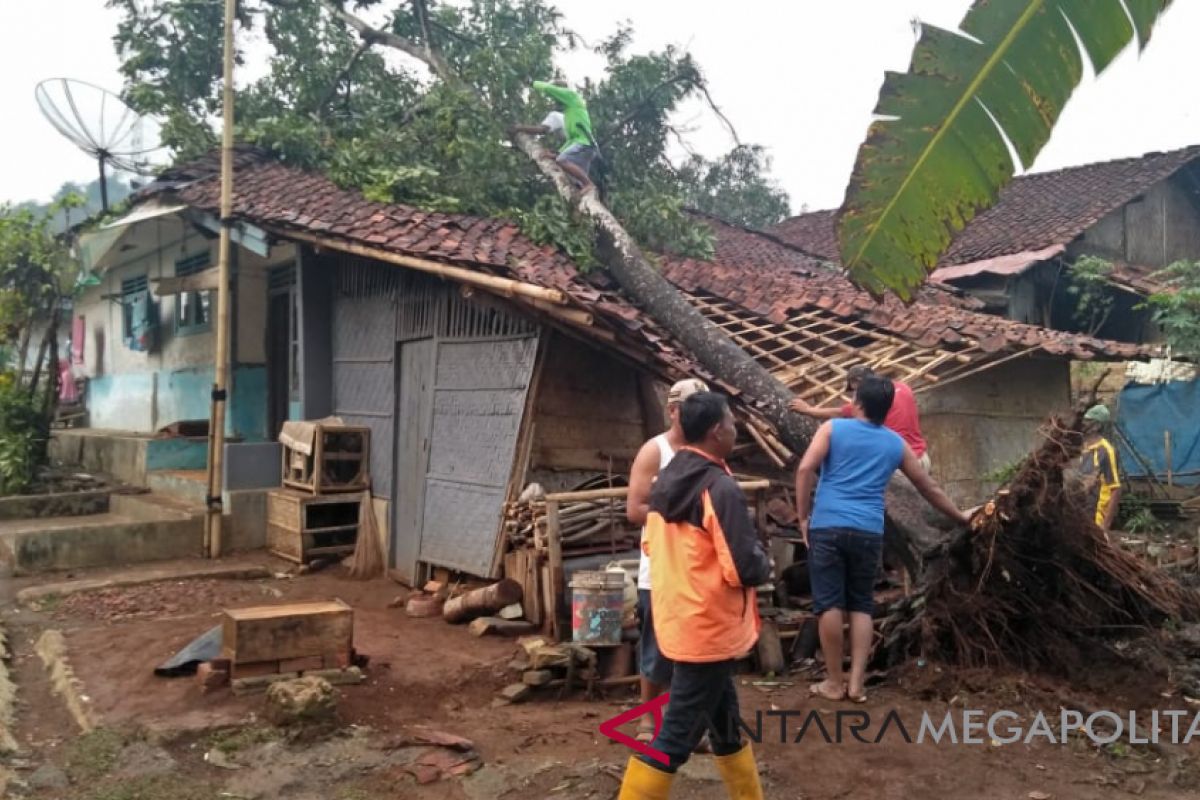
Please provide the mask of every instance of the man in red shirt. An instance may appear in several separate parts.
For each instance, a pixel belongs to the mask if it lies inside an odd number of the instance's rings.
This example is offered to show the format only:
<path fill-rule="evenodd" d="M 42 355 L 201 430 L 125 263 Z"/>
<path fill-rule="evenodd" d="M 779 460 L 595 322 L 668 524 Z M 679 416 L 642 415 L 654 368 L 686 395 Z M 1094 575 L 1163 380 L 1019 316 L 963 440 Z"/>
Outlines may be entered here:
<path fill-rule="evenodd" d="M 908 385 L 900 381 L 892 381 L 895 388 L 894 400 L 883 425 L 899 435 L 912 450 L 928 474 L 931 464 L 926 443 L 921 433 L 918 410 L 914 394 Z M 820 419 L 847 418 L 854 416 L 853 404 L 849 403 L 839 406 L 816 407 L 797 397 L 791 404 L 791 410 Z M 853 396 L 862 380 L 875 374 L 869 367 L 860 365 L 851 368 L 847 373 L 846 384 L 847 393 Z"/>

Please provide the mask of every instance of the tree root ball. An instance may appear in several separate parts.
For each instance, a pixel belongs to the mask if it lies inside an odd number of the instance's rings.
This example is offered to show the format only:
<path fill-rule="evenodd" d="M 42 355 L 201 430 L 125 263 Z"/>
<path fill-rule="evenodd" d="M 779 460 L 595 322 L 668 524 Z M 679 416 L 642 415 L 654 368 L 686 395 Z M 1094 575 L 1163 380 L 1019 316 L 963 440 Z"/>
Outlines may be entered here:
<path fill-rule="evenodd" d="M 325 678 L 310 676 L 274 683 L 267 689 L 265 714 L 268 722 L 281 727 L 325 723 L 333 721 L 336 713 L 336 695 L 332 686 Z"/>

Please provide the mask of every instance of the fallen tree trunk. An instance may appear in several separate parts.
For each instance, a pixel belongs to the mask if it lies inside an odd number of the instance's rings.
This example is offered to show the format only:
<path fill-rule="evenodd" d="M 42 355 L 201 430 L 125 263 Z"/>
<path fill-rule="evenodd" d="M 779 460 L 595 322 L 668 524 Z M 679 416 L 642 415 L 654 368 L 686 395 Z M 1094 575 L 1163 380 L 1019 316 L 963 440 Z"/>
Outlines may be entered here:
<path fill-rule="evenodd" d="M 796 454 L 803 453 L 816 430 L 816 423 L 812 418 L 789 411 L 789 405 L 795 396 L 788 388 L 698 311 L 647 259 L 637 244 L 593 191 L 579 195 L 565 174 L 554 162 L 554 158 L 533 136 L 517 133 L 514 138 L 518 145 L 534 162 L 566 202 L 573 205 L 591 222 L 597 235 L 601 260 L 622 289 L 660 325 L 679 341 L 717 378 L 745 396 L 778 430 L 785 444 Z"/>
<path fill-rule="evenodd" d="M 580 196 L 552 156 L 533 136 L 519 133 L 513 137 L 518 147 L 529 156 L 566 202 L 580 211 L 592 224 L 597 237 L 599 258 L 622 289 L 726 386 L 739 394 L 744 402 L 757 408 L 779 433 L 781 441 L 798 457 L 803 454 L 817 429 L 816 420 L 789 410 L 794 394 L 770 372 L 703 315 L 649 262 L 638 245 L 593 191 Z M 468 90 L 486 104 L 475 88 L 464 82 L 445 58 L 427 42 L 422 46 L 390 31 L 377 29 L 329 0 L 320 0 L 322 7 L 356 31 L 365 43 L 388 46 L 424 62 L 439 79 Z M 916 514 L 889 516 L 888 545 L 895 553 L 904 555 L 903 561 L 915 579 L 919 576 L 920 561 L 912 555 L 930 541 L 940 540 L 941 534 Z M 906 495 L 889 488 L 889 500 Z"/>

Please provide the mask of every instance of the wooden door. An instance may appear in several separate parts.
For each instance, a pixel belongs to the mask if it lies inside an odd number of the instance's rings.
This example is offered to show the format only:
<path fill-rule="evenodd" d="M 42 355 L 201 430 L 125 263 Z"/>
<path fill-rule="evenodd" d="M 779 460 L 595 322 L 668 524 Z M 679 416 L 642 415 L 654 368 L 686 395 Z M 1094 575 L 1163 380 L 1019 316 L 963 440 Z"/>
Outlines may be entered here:
<path fill-rule="evenodd" d="M 395 442 L 395 483 L 392 496 L 393 518 L 391 547 L 392 567 L 411 586 L 416 580 L 421 540 L 426 474 L 430 448 L 434 375 L 434 339 L 427 338 L 397 343 Z"/>

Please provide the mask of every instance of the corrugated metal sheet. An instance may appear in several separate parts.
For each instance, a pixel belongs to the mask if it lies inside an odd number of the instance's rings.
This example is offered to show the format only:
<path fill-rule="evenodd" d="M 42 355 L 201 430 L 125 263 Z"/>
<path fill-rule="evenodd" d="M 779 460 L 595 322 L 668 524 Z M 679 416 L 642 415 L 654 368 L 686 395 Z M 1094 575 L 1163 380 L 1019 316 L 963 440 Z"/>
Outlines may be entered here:
<path fill-rule="evenodd" d="M 426 483 L 420 555 L 422 561 L 478 575 L 490 574 L 506 486 L 511 472 L 519 426 L 537 349 L 536 334 L 519 338 L 466 341 L 441 341 L 438 346 L 429 470 Z"/>

